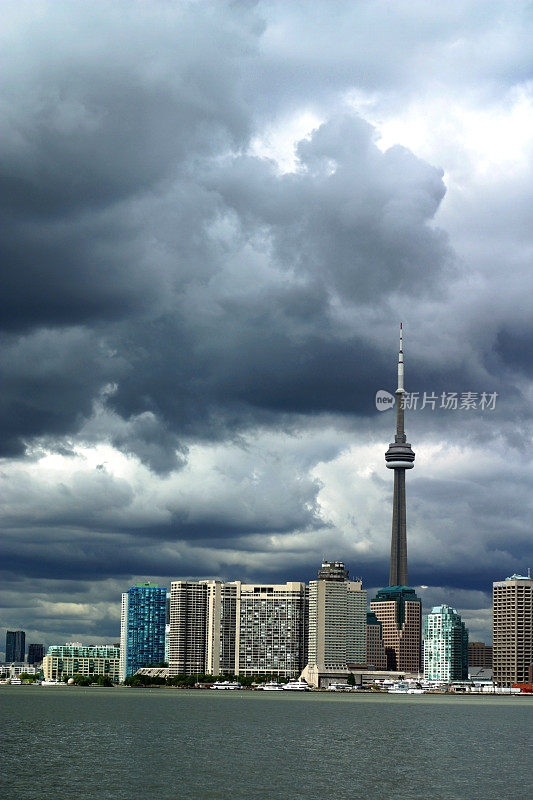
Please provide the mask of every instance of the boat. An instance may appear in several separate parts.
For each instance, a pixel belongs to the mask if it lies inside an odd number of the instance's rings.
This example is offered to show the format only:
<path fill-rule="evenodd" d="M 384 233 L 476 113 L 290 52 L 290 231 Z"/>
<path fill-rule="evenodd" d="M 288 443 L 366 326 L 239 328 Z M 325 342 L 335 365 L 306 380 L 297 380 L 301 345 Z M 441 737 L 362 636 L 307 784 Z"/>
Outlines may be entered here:
<path fill-rule="evenodd" d="M 284 691 L 309 691 L 309 686 L 304 679 L 301 678 L 297 680 L 290 680 L 285 684 L 282 687 Z"/>
<path fill-rule="evenodd" d="M 217 681 L 209 688 L 219 690 L 238 690 L 242 688 L 240 684 L 237 682 L 226 681 L 222 682 L 221 681 Z"/>
<path fill-rule="evenodd" d="M 336 682 L 329 685 L 328 687 L 328 691 L 344 692 L 348 692 L 353 691 L 354 687 L 347 683 L 340 682 Z"/>
<path fill-rule="evenodd" d="M 412 680 L 408 680 L 404 682 L 398 682 L 394 683 L 392 687 L 388 688 L 388 693 L 395 694 L 423 694 L 427 691 L 420 686 L 418 682 Z"/>
<path fill-rule="evenodd" d="M 263 691 L 283 691 L 283 686 L 275 681 L 271 681 L 269 682 L 264 684 L 262 688 Z"/>

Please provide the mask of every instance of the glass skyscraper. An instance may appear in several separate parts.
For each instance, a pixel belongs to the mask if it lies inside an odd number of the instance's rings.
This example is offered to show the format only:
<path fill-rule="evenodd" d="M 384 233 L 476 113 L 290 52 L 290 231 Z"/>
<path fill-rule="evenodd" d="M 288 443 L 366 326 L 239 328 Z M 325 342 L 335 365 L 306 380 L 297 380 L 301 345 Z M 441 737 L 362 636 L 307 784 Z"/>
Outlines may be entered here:
<path fill-rule="evenodd" d="M 8 630 L 6 633 L 6 662 L 24 662 L 25 658 L 25 632 L 21 630 L 13 631 Z"/>
<path fill-rule="evenodd" d="M 434 606 L 432 611 L 424 617 L 424 676 L 426 680 L 443 681 L 463 680 L 468 678 L 468 632 L 457 611 L 448 605 Z"/>
<path fill-rule="evenodd" d="M 154 665 L 164 661 L 165 651 L 166 602 L 167 590 L 154 584 L 146 583 L 131 587 L 122 597 L 120 660 L 120 680 L 123 681 L 142 667 Z"/>

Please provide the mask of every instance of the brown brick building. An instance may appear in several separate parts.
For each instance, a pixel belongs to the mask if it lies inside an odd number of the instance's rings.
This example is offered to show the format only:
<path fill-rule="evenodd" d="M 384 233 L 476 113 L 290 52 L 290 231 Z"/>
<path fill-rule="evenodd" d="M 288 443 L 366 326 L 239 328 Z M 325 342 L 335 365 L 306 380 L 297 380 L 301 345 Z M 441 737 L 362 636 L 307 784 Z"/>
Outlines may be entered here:
<path fill-rule="evenodd" d="M 469 667 L 492 668 L 492 662 L 493 650 L 492 645 L 487 645 L 482 642 L 469 642 L 468 649 L 468 663 Z"/>
<path fill-rule="evenodd" d="M 402 671 L 413 673 L 419 673 L 423 669 L 421 659 L 421 641 L 422 605 L 414 590 L 406 586 L 389 586 L 378 591 L 376 596 L 370 604 L 370 608 L 382 626 L 382 634 L 385 650 L 387 670 Z"/>
<path fill-rule="evenodd" d="M 529 577 L 513 575 L 503 581 L 493 582 L 493 676 L 496 684 L 502 686 L 510 686 L 515 683 L 528 683 L 533 663 L 533 580 Z"/>
<path fill-rule="evenodd" d="M 366 650 L 367 654 L 366 659 L 367 669 L 386 670 L 386 655 L 382 632 L 382 624 L 373 612 L 367 612 L 367 623 Z"/>

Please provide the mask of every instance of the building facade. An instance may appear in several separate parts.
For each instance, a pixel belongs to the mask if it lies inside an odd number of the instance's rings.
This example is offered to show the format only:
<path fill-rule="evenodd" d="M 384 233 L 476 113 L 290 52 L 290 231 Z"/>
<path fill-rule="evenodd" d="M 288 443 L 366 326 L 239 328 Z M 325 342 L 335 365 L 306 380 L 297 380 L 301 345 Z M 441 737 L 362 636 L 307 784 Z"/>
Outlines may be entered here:
<path fill-rule="evenodd" d="M 393 671 L 404 671 L 410 673 L 419 673 L 422 669 L 421 651 L 422 641 L 422 605 L 420 600 L 413 589 L 405 586 L 390 586 L 379 590 L 376 596 L 370 603 L 370 609 L 381 623 L 386 657 L 386 669 Z"/>
<path fill-rule="evenodd" d="M 468 679 L 468 632 L 457 611 L 448 605 L 434 606 L 432 611 L 424 617 L 424 676 L 427 680 L 448 682 Z"/>
<path fill-rule="evenodd" d="M 515 574 L 505 580 L 493 583 L 493 681 L 499 686 L 508 687 L 515 683 L 529 683 L 533 667 L 533 580 L 529 577 L 520 576 Z"/>
<path fill-rule="evenodd" d="M 43 668 L 44 679 L 48 681 L 60 681 L 73 675 L 96 676 L 104 675 L 110 677 L 114 682 L 119 682 L 120 649 L 111 645 L 102 645 L 84 646 L 79 643 L 68 643 L 64 645 L 54 645 L 49 647 L 47 653 L 43 659 Z"/>
<path fill-rule="evenodd" d="M 123 681 L 142 667 L 159 664 L 165 660 L 166 589 L 150 583 L 135 585 L 122 595 L 120 657 L 120 680 Z"/>
<path fill-rule="evenodd" d="M 237 619 L 238 597 L 240 584 L 238 582 L 226 583 L 214 581 L 206 581 L 206 642 L 205 673 L 213 676 L 228 675 L 233 675 L 236 670 Z"/>
<path fill-rule="evenodd" d="M 25 632 L 21 630 L 13 631 L 8 630 L 6 633 L 6 662 L 25 662 Z"/>
<path fill-rule="evenodd" d="M 340 671 L 345 672 L 366 665 L 366 632 L 367 592 L 363 590 L 361 580 L 349 580 L 348 572 L 342 562 L 324 562 L 318 574 L 318 580 L 309 582 L 309 617 L 308 662 L 318 674 Z"/>
<path fill-rule="evenodd" d="M 287 677 L 299 674 L 305 663 L 307 639 L 307 588 L 304 583 L 290 582 L 283 584 L 244 584 L 240 581 L 228 582 L 207 580 L 198 582 L 174 581 L 171 585 L 169 652 L 169 675 L 238 675 L 249 676 L 259 674 Z"/>
<path fill-rule="evenodd" d="M 492 668 L 492 656 L 493 650 L 492 645 L 488 645 L 483 642 L 470 642 L 469 640 L 468 651 L 469 649 L 468 658 L 469 667 L 477 667 L 487 669 Z"/>
<path fill-rule="evenodd" d="M 207 582 L 173 581 L 171 585 L 170 608 L 170 625 L 168 641 L 168 656 L 169 672 L 170 676 L 204 674 L 206 669 Z"/>
<path fill-rule="evenodd" d="M 38 643 L 30 643 L 28 646 L 28 651 L 27 662 L 31 664 L 40 664 L 44 658 L 45 652 L 45 648 L 44 644 Z"/>
<path fill-rule="evenodd" d="M 236 618 L 237 622 L 235 656 L 235 673 L 244 676 L 267 675 L 274 677 L 291 677 L 299 675 L 305 665 L 306 657 L 306 634 L 307 586 L 300 582 L 288 582 L 284 584 L 241 584 L 237 581 L 237 601 Z"/>
<path fill-rule="evenodd" d="M 386 670 L 386 656 L 382 630 L 382 624 L 373 612 L 367 612 L 367 629 L 366 627 L 367 642 L 366 653 L 367 669 L 382 670 Z"/>

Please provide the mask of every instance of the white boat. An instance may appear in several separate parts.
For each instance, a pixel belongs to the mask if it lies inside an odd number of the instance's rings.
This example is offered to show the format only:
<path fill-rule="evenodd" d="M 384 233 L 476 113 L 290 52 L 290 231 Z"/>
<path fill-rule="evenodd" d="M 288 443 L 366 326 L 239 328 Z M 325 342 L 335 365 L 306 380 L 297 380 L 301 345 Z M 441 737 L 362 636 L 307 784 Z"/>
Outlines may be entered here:
<path fill-rule="evenodd" d="M 408 681 L 402 682 L 395 683 L 392 687 L 388 688 L 388 693 L 395 694 L 424 694 L 425 690 L 415 681 Z"/>
<path fill-rule="evenodd" d="M 242 688 L 240 684 L 237 682 L 223 681 L 225 682 L 217 681 L 209 688 L 219 690 L 238 690 Z"/>
<path fill-rule="evenodd" d="M 263 691 L 283 691 L 283 686 L 275 681 L 271 681 L 271 682 L 266 683 L 262 688 Z"/>
<path fill-rule="evenodd" d="M 296 680 L 291 680 L 286 683 L 282 687 L 284 691 L 309 691 L 309 686 L 304 679 L 300 679 Z"/>
<path fill-rule="evenodd" d="M 354 687 L 347 683 L 337 682 L 338 683 L 333 683 L 328 686 L 328 691 L 345 692 L 353 691 Z"/>

